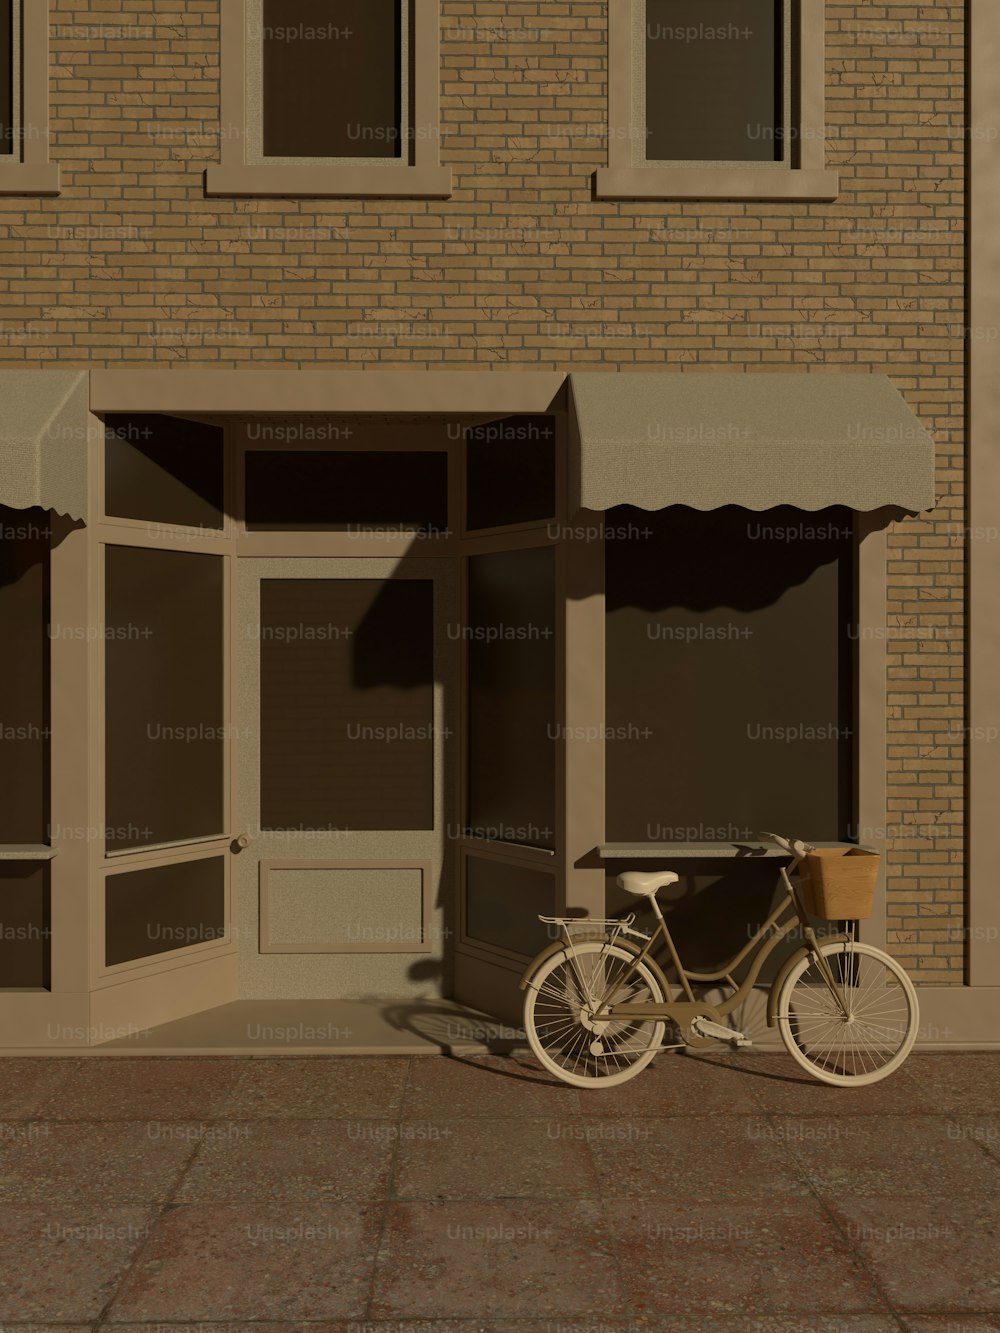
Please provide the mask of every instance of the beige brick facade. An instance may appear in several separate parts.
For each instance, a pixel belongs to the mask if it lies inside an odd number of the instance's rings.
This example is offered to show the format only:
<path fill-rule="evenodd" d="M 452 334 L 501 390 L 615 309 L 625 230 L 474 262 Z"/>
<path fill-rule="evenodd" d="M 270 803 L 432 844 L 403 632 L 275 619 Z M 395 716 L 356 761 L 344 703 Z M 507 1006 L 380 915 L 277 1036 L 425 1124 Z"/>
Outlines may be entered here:
<path fill-rule="evenodd" d="M 962 982 L 964 949 L 964 650 L 965 174 L 965 5 L 956 2 L 827 4 L 827 162 L 841 174 L 835 203 L 599 202 L 592 199 L 592 173 L 607 160 L 607 4 L 591 0 L 443 0 L 442 159 L 455 172 L 455 194 L 447 201 L 207 200 L 202 175 L 219 148 L 219 0 L 51 0 L 52 157 L 63 168 L 62 196 L 51 199 L 0 198 L 0 364 L 6 367 L 205 368 L 271 364 L 288 368 L 623 369 L 869 371 L 886 373 L 939 442 L 939 504 L 935 514 L 896 525 L 889 537 L 889 942 L 917 981 Z"/>

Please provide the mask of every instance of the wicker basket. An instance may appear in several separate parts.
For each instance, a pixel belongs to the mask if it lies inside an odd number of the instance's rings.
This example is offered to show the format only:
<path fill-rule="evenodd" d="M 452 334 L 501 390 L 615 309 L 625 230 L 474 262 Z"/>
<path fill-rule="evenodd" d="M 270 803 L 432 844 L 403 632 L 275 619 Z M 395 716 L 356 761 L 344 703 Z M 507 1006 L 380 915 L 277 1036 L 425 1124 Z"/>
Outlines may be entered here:
<path fill-rule="evenodd" d="M 871 916 L 881 857 L 876 853 L 857 847 L 816 849 L 808 854 L 798 867 L 806 906 L 812 915 L 830 920 L 863 919 Z"/>

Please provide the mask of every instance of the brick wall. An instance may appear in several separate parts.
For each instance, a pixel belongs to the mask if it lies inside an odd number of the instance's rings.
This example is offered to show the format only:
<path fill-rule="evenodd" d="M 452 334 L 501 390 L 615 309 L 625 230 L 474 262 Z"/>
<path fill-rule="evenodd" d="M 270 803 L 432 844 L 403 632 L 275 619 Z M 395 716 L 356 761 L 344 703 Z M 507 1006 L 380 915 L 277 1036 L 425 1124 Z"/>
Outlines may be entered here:
<path fill-rule="evenodd" d="M 204 199 L 201 174 L 218 150 L 218 0 L 52 0 L 53 156 L 64 168 L 64 195 L 54 200 L 0 199 L 0 365 L 238 367 L 252 360 L 288 367 L 382 365 L 565 369 L 585 363 L 620 368 L 867 370 L 887 373 L 938 440 L 940 505 L 933 518 L 902 523 L 890 535 L 890 945 L 920 980 L 960 981 L 963 951 L 963 736 L 964 6 L 958 2 L 828 4 L 828 161 L 841 172 L 841 196 L 831 204 L 593 202 L 590 173 L 605 160 L 601 136 L 606 117 L 606 4 L 591 0 L 443 0 L 443 155 L 457 175 L 450 201 L 232 201 Z"/>

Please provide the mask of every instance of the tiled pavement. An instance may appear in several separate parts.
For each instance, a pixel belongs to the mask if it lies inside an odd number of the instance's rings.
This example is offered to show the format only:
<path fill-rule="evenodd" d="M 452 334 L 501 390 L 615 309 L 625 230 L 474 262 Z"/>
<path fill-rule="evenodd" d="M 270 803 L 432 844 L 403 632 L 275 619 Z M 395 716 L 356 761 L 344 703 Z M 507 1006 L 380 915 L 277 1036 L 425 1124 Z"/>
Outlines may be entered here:
<path fill-rule="evenodd" d="M 665 1055 L 651 1068 L 618 1090 L 578 1091 L 554 1082 L 528 1058 L 90 1059 L 0 1061 L 0 1326 L 137 1329 L 202 1324 L 211 1333 L 310 1327 L 323 1333 L 472 1333 L 637 1333 L 641 1330 L 852 1333 L 971 1333 L 1000 1328 L 1000 1054 L 916 1054 L 898 1074 L 871 1088 L 841 1091 L 806 1079 L 784 1055 Z"/>

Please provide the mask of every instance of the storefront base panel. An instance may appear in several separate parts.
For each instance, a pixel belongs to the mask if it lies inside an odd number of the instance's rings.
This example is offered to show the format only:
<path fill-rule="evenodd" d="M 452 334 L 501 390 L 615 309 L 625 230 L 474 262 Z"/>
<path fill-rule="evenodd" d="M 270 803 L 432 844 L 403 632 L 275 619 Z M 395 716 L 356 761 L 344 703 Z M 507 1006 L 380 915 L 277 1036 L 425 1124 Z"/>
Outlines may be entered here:
<path fill-rule="evenodd" d="M 68 1050 L 90 1046 L 91 1035 L 89 1013 L 91 996 L 86 993 L 8 992 L 0 995 L 0 1052 L 13 1055 L 43 1053 L 50 1054 L 52 1050 Z"/>
<path fill-rule="evenodd" d="M 517 987 L 524 969 L 520 964 L 495 962 L 481 955 L 471 955 L 456 950 L 454 961 L 455 993 L 460 1001 L 465 996 L 475 995 L 479 1004 L 503 1024 L 509 1025 L 512 1031 L 521 1031 L 523 1019 L 523 992 Z"/>
<path fill-rule="evenodd" d="M 238 954 L 234 953 L 173 968 L 94 991 L 91 998 L 91 1027 L 108 1035 L 92 1044 L 103 1044 L 109 1041 L 144 1037 L 152 1029 L 235 1000 L 238 995 Z"/>

